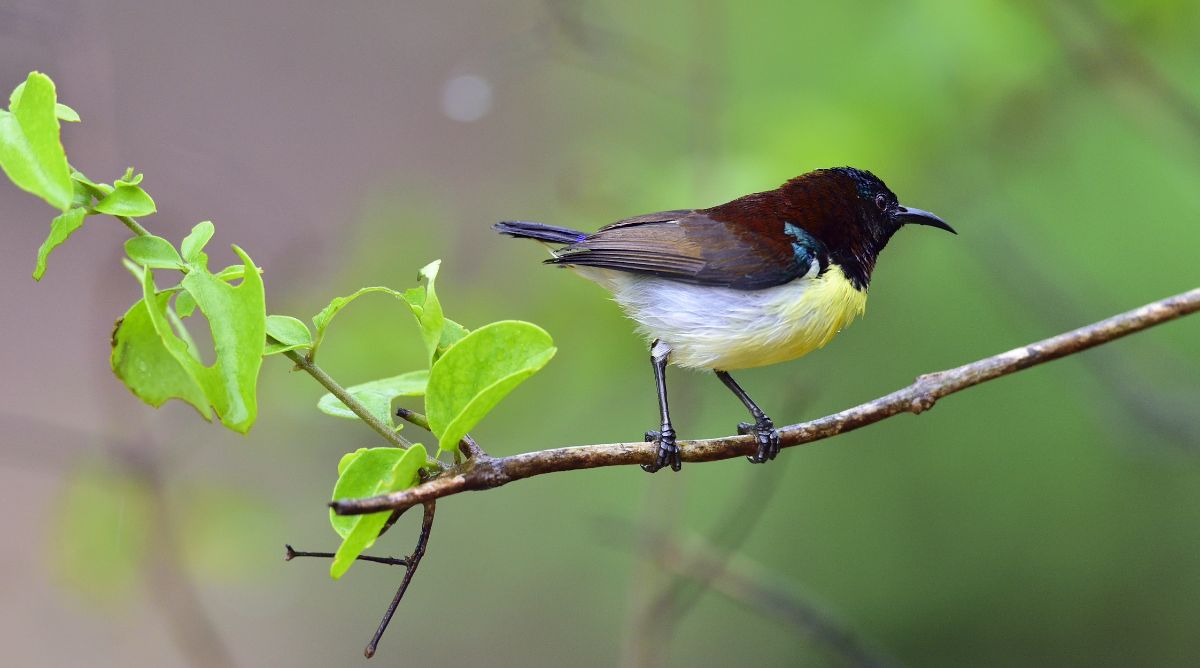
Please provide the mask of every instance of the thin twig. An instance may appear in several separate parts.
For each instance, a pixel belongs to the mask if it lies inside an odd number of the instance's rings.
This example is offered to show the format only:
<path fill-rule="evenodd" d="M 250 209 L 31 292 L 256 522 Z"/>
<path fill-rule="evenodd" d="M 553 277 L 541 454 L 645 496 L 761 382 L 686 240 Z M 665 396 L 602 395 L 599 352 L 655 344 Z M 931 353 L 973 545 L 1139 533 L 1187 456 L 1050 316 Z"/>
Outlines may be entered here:
<path fill-rule="evenodd" d="M 412 443 L 400 435 L 393 429 L 368 410 L 318 366 L 294 350 L 284 351 L 286 356 L 328 390 L 362 420 L 375 431 L 396 447 L 403 449 L 410 447 Z"/>
<path fill-rule="evenodd" d="M 285 544 L 285 561 L 290 561 L 297 557 L 333 558 L 335 553 L 325 552 L 297 551 L 289 544 Z M 367 555 L 359 555 L 355 559 L 364 561 L 389 565 L 408 566 L 410 561 L 406 558 L 378 557 Z"/>
<path fill-rule="evenodd" d="M 921 376 L 908 387 L 850 409 L 804 423 L 781 428 L 781 446 L 790 447 L 810 443 L 870 425 L 901 413 L 918 414 L 932 408 L 939 399 L 987 381 L 1067 356 L 1200 310 L 1200 287 L 1071 331 L 962 366 Z M 514 481 L 560 471 L 651 463 L 654 457 L 653 443 L 633 442 L 557 448 L 498 458 L 470 460 L 410 489 L 369 498 L 336 500 L 330 504 L 338 514 L 349 515 L 405 508 L 461 492 L 494 488 Z M 732 436 L 680 443 L 683 462 L 717 461 L 752 454 L 757 446 L 752 436 Z"/>
<path fill-rule="evenodd" d="M 414 425 L 432 433 L 427 417 L 421 413 L 402 407 L 397 409 L 396 415 L 402 419 Z M 467 457 L 488 457 L 489 455 L 467 434 L 460 441 L 460 449 Z"/>
<path fill-rule="evenodd" d="M 424 555 L 429 539 L 433 523 L 436 506 L 436 501 L 430 501 L 424 504 L 424 512 L 420 534 L 416 547 L 408 559 L 406 570 L 401 583 L 397 590 L 376 631 L 364 650 L 364 657 L 369 658 L 374 656 L 378 645 L 407 589 Z"/>
<path fill-rule="evenodd" d="M 436 501 L 430 501 L 424 504 L 424 513 L 419 538 L 412 554 L 405 558 L 379 557 L 360 555 L 355 559 L 388 565 L 398 565 L 406 568 L 403 578 L 377 629 L 364 650 L 364 655 L 368 658 L 373 657 L 378 645 L 407 589 L 425 553 L 431 533 L 436 507 Z M 296 551 L 291 545 L 285 545 L 285 561 L 290 561 L 297 557 L 333 558 L 336 553 Z"/>

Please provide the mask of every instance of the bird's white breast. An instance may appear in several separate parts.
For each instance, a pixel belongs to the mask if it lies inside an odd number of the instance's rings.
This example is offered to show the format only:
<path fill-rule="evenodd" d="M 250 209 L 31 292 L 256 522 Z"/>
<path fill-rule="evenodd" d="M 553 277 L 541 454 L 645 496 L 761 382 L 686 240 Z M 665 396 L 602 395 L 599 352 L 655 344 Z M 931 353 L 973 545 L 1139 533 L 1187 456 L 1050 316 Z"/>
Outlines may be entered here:
<path fill-rule="evenodd" d="M 651 340 L 658 339 L 671 348 L 671 363 L 682 367 L 733 370 L 767 365 L 799 357 L 825 345 L 842 329 L 865 310 L 866 293 L 854 288 L 839 267 L 832 264 L 822 276 L 812 276 L 814 272 L 779 286 L 751 291 L 688 284 L 656 277 L 588 267 L 572 267 L 575 271 L 609 289 L 615 300 L 638 325 L 641 332 Z"/>

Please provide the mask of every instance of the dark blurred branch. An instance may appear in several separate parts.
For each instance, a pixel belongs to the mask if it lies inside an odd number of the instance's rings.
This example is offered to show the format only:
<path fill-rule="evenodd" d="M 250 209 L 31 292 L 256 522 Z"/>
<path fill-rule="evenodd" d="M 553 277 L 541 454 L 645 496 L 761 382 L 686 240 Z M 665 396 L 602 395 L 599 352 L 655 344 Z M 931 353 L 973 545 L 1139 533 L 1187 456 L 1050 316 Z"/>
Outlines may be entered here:
<path fill-rule="evenodd" d="M 687 550 L 663 532 L 652 533 L 653 554 L 660 565 L 682 577 L 695 580 L 768 618 L 790 625 L 812 638 L 839 658 L 846 665 L 861 667 L 879 667 L 896 665 L 894 661 L 878 655 L 859 642 L 854 635 L 814 605 L 787 592 L 790 588 L 758 566 L 741 559 L 734 563 L 712 546 L 698 540 L 690 541 Z"/>
<path fill-rule="evenodd" d="M 826 417 L 780 428 L 783 447 L 803 445 L 851 431 L 902 413 L 918 414 L 932 408 L 939 399 L 969 387 L 1079 352 L 1200 310 L 1200 287 L 1077 329 L 952 369 L 923 375 L 908 387 L 863 404 Z M 402 509 L 461 492 L 498 487 L 517 480 L 560 471 L 651 463 L 655 455 L 652 443 L 636 442 L 557 448 L 499 458 L 472 459 L 414 487 L 394 493 L 363 499 L 342 499 L 329 504 L 339 514 L 349 515 Z M 734 436 L 680 443 L 683 462 L 717 461 L 751 454 L 757 449 L 752 436 Z"/>
<path fill-rule="evenodd" d="M 630 627 L 631 631 L 627 650 L 630 664 L 641 666 L 664 663 L 654 659 L 654 653 L 664 652 L 678 625 L 711 586 L 711 579 L 719 575 L 719 569 L 711 568 L 706 571 L 711 577 L 707 578 L 677 573 L 670 577 L 636 613 Z M 705 555 L 710 565 L 723 566 L 745 541 L 757 526 L 783 478 L 786 465 L 770 466 L 764 471 L 749 471 L 742 491 L 734 496 L 738 501 L 729 505 L 710 533 L 707 542 L 711 547 Z M 648 528 L 641 542 L 651 549 L 671 536 L 666 532 Z"/>
<path fill-rule="evenodd" d="M 1102 81 L 1107 78 L 1119 78 L 1141 89 L 1190 128 L 1195 136 L 1200 136 L 1200 102 L 1165 75 L 1128 33 L 1124 28 L 1104 15 L 1100 8 L 1087 0 L 1061 3 L 1049 3 L 1033 0 L 1024 3 L 1042 22 L 1060 45 L 1067 62 L 1084 78 Z M 1087 26 L 1096 38 L 1094 44 L 1086 44 L 1074 34 L 1063 15 L 1064 10 L 1071 12 L 1079 22 Z"/>
<path fill-rule="evenodd" d="M 152 525 L 157 529 L 151 532 L 156 544 L 152 552 L 159 556 L 149 574 L 151 597 L 163 612 L 162 616 L 177 646 L 191 666 L 214 668 L 236 666 L 233 657 L 201 601 L 194 582 L 185 572 L 177 529 L 178 525 L 169 511 L 170 507 L 158 461 L 139 452 L 125 451 L 114 457 L 131 476 L 143 484 L 151 493 L 153 500 L 149 505 L 154 515 Z"/>

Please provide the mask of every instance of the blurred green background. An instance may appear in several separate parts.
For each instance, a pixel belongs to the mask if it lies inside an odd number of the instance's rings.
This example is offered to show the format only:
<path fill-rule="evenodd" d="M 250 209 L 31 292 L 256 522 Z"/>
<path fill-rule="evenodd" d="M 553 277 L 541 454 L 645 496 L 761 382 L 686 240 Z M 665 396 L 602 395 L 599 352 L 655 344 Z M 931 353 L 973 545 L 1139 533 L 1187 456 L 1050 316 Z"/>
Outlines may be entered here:
<path fill-rule="evenodd" d="M 471 327 L 504 317 L 536 321 L 553 335 L 561 352 L 474 433 L 493 454 L 638 438 L 657 418 L 645 345 L 600 288 L 540 265 L 541 249 L 496 237 L 489 223 L 515 217 L 589 229 L 640 212 L 715 204 L 816 168 L 847 164 L 873 170 L 907 203 L 938 212 L 961 236 L 908 231 L 894 238 L 874 276 L 867 316 L 812 357 L 738 376 L 778 424 L 820 416 L 904 386 L 918 374 L 957 365 L 1196 286 L 1200 199 L 1200 3 L 1171 1 L 746 3 L 680 2 L 349 3 L 8 0 L 0 3 L 0 85 L 10 89 L 34 68 L 49 73 L 85 122 L 63 130 L 71 161 L 97 180 L 135 164 L 161 209 L 146 225 L 176 241 L 203 218 L 217 223 L 212 252 L 238 242 L 265 268 L 269 311 L 306 317 L 360 285 L 410 286 L 427 260 L 445 259 L 438 288 L 448 315 Z M 906 416 L 786 454 L 768 468 L 730 460 L 649 476 L 632 467 L 549 476 L 442 501 L 427 557 L 374 661 L 384 665 L 843 665 L 830 633 L 791 623 L 719 577 L 712 592 L 691 589 L 665 614 L 647 614 L 673 577 L 652 537 L 732 548 L 731 564 L 795 605 L 805 605 L 888 661 L 915 666 L 1195 665 L 1200 659 L 1200 369 L 1197 322 L 1184 321 L 953 396 L 918 418 Z M 315 412 L 320 387 L 277 357 L 264 363 L 259 424 L 247 439 L 202 422 L 182 404 L 155 411 L 138 403 L 107 370 L 108 333 L 139 289 L 117 262 L 126 230 L 97 218 L 56 253 L 41 285 L 28 279 L 51 212 L 7 183 L 0 190 L 0 310 L 6 342 L 0 349 L 0 500 L 7 509 L 0 563 L 0 651 L 6 665 L 345 665 L 357 662 L 401 572 L 362 563 L 336 584 L 318 560 L 282 562 L 284 542 L 315 551 L 337 546 L 324 509 L 341 453 L 376 442 L 368 429 Z M 411 317 L 387 299 L 364 299 L 340 317 L 323 352 L 323 366 L 346 385 L 419 367 L 422 351 Z M 729 434 L 744 410 L 710 375 L 672 372 L 676 425 L 685 439 Z M 406 517 L 372 552 L 400 555 L 410 551 L 418 517 Z"/>

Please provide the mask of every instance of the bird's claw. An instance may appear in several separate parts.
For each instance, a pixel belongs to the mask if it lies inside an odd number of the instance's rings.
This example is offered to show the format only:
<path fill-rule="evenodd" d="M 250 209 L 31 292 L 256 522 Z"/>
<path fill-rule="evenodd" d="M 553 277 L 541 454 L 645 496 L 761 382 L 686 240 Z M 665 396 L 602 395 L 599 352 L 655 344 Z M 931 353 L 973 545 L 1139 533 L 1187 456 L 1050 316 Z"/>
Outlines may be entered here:
<path fill-rule="evenodd" d="M 674 430 L 668 427 L 660 431 L 646 431 L 645 440 L 656 444 L 655 452 L 656 458 L 654 463 L 641 465 L 642 469 L 648 472 L 653 473 L 668 465 L 673 471 L 680 472 L 682 464 L 679 449 L 676 443 L 676 434 Z"/>
<path fill-rule="evenodd" d="M 737 432 L 742 435 L 754 434 L 757 445 L 757 453 L 746 458 L 752 463 L 763 463 L 770 460 L 774 460 L 780 451 L 780 432 L 774 428 L 772 420 L 765 416 L 755 423 L 742 422 L 738 424 Z"/>

